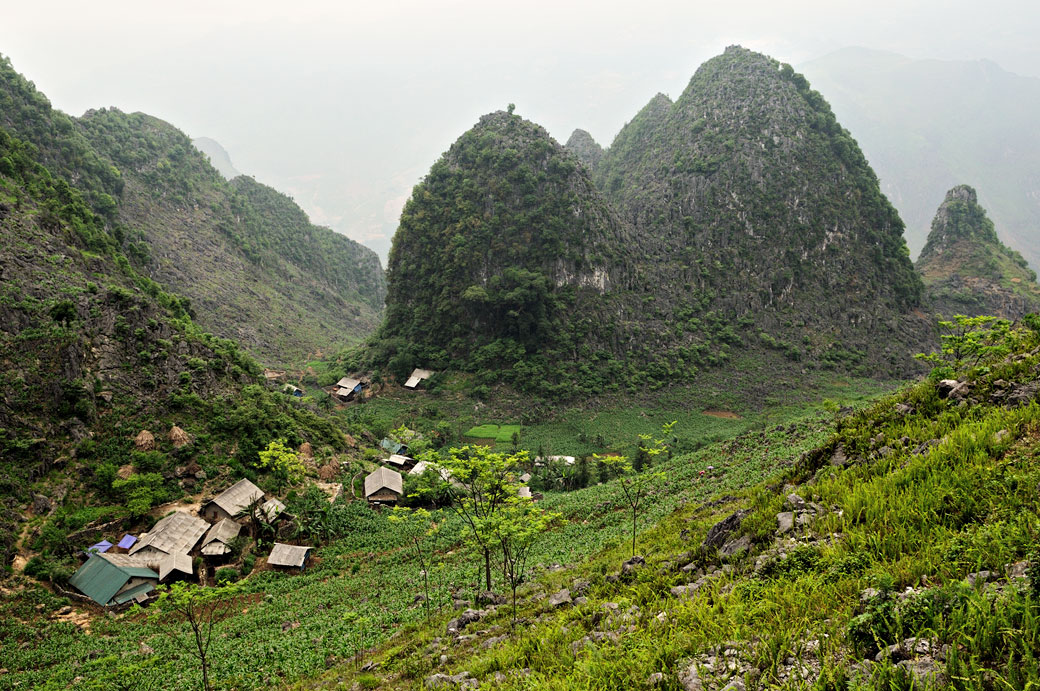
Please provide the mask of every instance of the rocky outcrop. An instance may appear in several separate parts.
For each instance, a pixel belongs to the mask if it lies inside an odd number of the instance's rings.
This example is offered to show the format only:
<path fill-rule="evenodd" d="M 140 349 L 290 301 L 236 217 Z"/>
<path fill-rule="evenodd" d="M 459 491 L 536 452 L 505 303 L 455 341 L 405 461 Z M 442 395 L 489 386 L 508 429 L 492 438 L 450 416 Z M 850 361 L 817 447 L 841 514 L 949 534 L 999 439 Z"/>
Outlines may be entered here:
<path fill-rule="evenodd" d="M 969 316 L 988 315 L 1014 319 L 1040 308 L 1040 286 L 1036 281 L 1036 276 L 1019 253 L 1009 249 L 999 240 L 994 225 L 978 202 L 976 191 L 968 185 L 959 185 L 948 191 L 933 220 L 930 233 L 916 265 L 923 278 L 932 310 L 947 318 L 961 313 Z"/>

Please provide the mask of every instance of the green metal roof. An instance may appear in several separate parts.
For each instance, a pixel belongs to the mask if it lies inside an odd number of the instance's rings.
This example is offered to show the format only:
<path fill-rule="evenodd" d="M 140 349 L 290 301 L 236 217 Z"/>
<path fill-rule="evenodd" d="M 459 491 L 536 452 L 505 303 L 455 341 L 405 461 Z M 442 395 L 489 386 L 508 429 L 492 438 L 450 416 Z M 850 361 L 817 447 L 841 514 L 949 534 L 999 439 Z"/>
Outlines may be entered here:
<path fill-rule="evenodd" d="M 114 602 L 117 604 L 122 604 L 131 600 L 132 600 L 140 594 L 144 594 L 154 590 L 154 584 L 150 583 L 143 583 L 122 593 L 115 597 Z"/>
<path fill-rule="evenodd" d="M 119 590 L 133 577 L 158 579 L 158 575 L 150 569 L 139 567 L 121 567 L 114 564 L 97 555 L 91 555 L 75 574 L 70 578 L 69 582 L 83 593 L 102 606 L 107 605 Z"/>

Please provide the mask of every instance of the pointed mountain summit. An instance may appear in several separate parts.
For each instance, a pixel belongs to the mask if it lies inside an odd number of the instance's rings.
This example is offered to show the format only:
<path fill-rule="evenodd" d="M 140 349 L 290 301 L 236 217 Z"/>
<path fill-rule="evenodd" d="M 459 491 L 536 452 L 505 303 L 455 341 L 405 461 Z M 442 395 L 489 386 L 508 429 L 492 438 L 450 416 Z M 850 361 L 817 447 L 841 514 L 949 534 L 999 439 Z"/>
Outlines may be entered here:
<path fill-rule="evenodd" d="M 853 138 L 837 122 L 825 100 L 798 73 L 768 57 L 734 45 L 699 68 L 672 107 L 657 97 L 623 130 L 603 158 L 595 178 L 600 188 L 636 228 L 661 278 L 658 300 L 693 307 L 696 316 L 714 313 L 744 322 L 749 331 L 767 334 L 764 342 L 786 341 L 811 360 L 850 356 L 860 364 L 897 370 L 908 366 L 906 353 L 927 339 L 925 323 L 903 323 L 919 303 L 923 288 L 906 253 L 902 221 L 879 189 L 878 181 Z"/>
<path fill-rule="evenodd" d="M 605 308 L 611 294 L 626 287 L 630 277 L 627 230 L 597 192 L 586 170 L 539 126 L 509 112 L 500 111 L 483 116 L 476 126 L 461 136 L 432 168 L 405 206 L 388 260 L 386 320 L 377 341 L 396 374 L 406 374 L 415 363 L 472 370 L 523 363 L 522 371 L 501 375 L 538 382 L 538 388 L 574 380 L 575 375 L 557 371 L 555 363 L 574 360 L 577 349 L 614 347 L 616 338 Z M 553 362 L 551 374 L 545 363 Z"/>
<path fill-rule="evenodd" d="M 1036 282 L 1036 274 L 1030 269 L 1021 254 L 1003 245 L 997 235 L 994 225 L 978 202 L 975 189 L 967 185 L 959 185 L 948 191 L 933 220 L 930 233 L 916 265 L 924 281 L 934 309 L 947 318 L 957 313 L 972 316 L 986 314 L 1015 319 L 1040 308 L 1040 286 Z"/>
<path fill-rule="evenodd" d="M 230 180 L 242 175 L 234 166 L 228 153 L 219 142 L 207 137 L 199 137 L 192 139 L 192 143 L 196 148 L 207 156 L 211 164 L 225 179 Z"/>
<path fill-rule="evenodd" d="M 603 155 L 603 149 L 594 139 L 589 132 L 582 129 L 575 129 L 565 145 L 565 148 L 576 156 L 586 167 L 590 171 L 594 171 L 599 163 Z"/>

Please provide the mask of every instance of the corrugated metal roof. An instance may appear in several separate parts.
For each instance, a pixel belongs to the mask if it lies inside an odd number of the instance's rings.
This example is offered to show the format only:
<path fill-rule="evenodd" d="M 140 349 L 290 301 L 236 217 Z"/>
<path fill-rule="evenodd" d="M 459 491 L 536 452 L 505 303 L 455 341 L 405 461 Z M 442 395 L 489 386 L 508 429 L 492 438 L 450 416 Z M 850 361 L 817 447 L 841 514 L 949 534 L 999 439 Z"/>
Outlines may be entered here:
<path fill-rule="evenodd" d="M 337 382 L 336 386 L 340 387 L 345 389 L 352 390 L 361 383 L 359 379 L 344 377 Z"/>
<path fill-rule="evenodd" d="M 70 579 L 68 582 L 100 605 L 107 605 L 119 590 L 133 577 L 159 579 L 158 574 L 149 569 L 138 566 L 120 566 L 113 563 L 101 555 L 91 555 L 88 559 Z"/>
<path fill-rule="evenodd" d="M 122 604 L 134 600 L 140 601 L 146 598 L 149 593 L 154 590 L 154 584 L 150 583 L 143 583 L 121 593 L 113 599 L 114 604 Z"/>
<path fill-rule="evenodd" d="M 219 540 L 215 540 L 207 544 L 202 548 L 201 553 L 205 556 L 221 556 L 230 552 L 231 548 Z"/>
<path fill-rule="evenodd" d="M 389 489 L 399 494 L 403 494 L 403 479 L 400 473 L 388 468 L 380 467 L 366 477 L 364 483 L 366 497 L 370 496 L 375 493 L 384 488 Z"/>
<path fill-rule="evenodd" d="M 173 571 L 179 571 L 188 575 L 193 574 L 193 566 L 191 557 L 185 553 L 174 553 L 167 556 L 159 562 L 159 580 L 162 581 Z"/>
<path fill-rule="evenodd" d="M 303 546 L 296 546 L 278 543 L 275 544 L 267 560 L 268 565 L 281 566 L 302 567 L 306 560 L 309 551 L 313 547 Z"/>
<path fill-rule="evenodd" d="M 531 489 L 527 486 L 520 486 L 518 489 L 518 496 L 522 498 L 532 498 L 532 494 Z"/>
<path fill-rule="evenodd" d="M 270 522 L 277 518 L 286 508 L 285 504 L 276 498 L 272 498 L 263 504 L 259 509 L 260 513 L 265 516 L 267 521 Z"/>
<path fill-rule="evenodd" d="M 417 368 L 413 370 L 404 387 L 411 388 L 415 388 L 422 380 L 427 379 L 433 376 L 433 371 Z"/>
<path fill-rule="evenodd" d="M 257 499 L 263 498 L 264 492 L 247 479 L 242 479 L 214 498 L 212 502 L 221 508 L 231 516 L 235 516 Z"/>
<path fill-rule="evenodd" d="M 149 546 L 157 550 L 168 554 L 189 552 L 208 529 L 210 525 L 205 521 L 182 512 L 175 512 L 162 519 L 129 550 L 132 555 Z"/>
<path fill-rule="evenodd" d="M 409 463 L 413 461 L 413 459 L 405 455 L 399 454 L 392 454 L 387 460 L 387 462 L 398 466 L 403 467 Z"/>
<path fill-rule="evenodd" d="M 204 548 L 215 540 L 226 544 L 240 533 L 241 529 L 241 525 L 231 519 L 225 518 L 215 524 L 209 529 L 204 538 L 202 543 Z"/>
<path fill-rule="evenodd" d="M 102 540 L 87 548 L 87 553 L 103 553 L 110 549 L 113 545 L 112 543 L 106 540 Z"/>

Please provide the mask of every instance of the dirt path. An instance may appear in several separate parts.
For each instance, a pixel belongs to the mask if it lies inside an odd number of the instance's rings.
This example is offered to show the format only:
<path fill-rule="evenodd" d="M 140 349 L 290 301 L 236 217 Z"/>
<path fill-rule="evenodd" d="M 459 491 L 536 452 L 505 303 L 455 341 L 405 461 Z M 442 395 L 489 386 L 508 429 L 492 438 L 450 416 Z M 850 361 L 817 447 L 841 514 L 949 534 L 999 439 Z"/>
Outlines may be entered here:
<path fill-rule="evenodd" d="M 727 419 L 742 419 L 741 416 L 731 411 L 719 410 L 706 410 L 701 412 L 702 414 L 716 418 Z"/>

